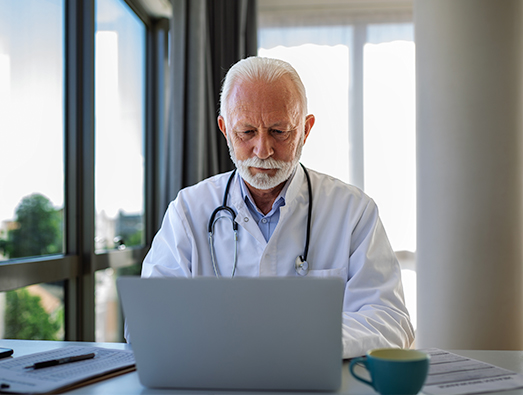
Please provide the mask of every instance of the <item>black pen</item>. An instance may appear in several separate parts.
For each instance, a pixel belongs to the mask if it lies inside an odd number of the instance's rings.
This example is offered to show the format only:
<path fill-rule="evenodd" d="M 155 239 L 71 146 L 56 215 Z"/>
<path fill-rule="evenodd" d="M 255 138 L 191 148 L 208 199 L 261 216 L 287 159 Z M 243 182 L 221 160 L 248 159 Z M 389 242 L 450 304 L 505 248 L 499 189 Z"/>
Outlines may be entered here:
<path fill-rule="evenodd" d="M 24 367 L 26 369 L 38 369 L 48 367 L 65 364 L 85 360 L 90 359 L 95 357 L 95 353 L 86 354 L 61 358 L 47 361 L 37 362 L 32 365 Z"/>

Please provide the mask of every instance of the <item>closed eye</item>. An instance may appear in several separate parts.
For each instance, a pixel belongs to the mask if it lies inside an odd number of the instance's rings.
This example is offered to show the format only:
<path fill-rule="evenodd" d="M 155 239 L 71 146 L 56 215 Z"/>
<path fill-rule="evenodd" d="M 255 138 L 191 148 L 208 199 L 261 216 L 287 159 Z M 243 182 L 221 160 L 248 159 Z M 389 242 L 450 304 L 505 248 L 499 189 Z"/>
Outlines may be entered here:
<path fill-rule="evenodd" d="M 237 131 L 236 133 L 237 137 L 244 141 L 249 139 L 253 137 L 255 133 L 255 130 L 245 130 L 243 131 Z"/>
<path fill-rule="evenodd" d="M 276 129 L 271 129 L 271 133 L 274 137 L 275 138 L 279 140 L 285 140 L 290 136 L 291 132 L 289 131 L 282 130 Z"/>

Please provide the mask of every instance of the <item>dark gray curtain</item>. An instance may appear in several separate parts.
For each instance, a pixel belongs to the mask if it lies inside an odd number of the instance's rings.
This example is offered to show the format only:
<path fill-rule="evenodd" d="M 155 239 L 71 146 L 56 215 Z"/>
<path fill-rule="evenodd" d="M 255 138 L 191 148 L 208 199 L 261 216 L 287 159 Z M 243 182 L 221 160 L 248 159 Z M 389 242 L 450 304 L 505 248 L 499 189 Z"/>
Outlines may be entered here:
<path fill-rule="evenodd" d="M 169 117 L 167 130 L 161 138 L 160 147 L 161 156 L 160 183 L 161 193 L 158 216 L 162 216 L 170 201 L 174 199 L 181 188 L 194 184 L 212 175 L 232 169 L 233 165 L 230 159 L 226 142 L 217 126 L 217 120 L 221 83 L 229 67 L 240 59 L 257 54 L 256 0 L 171 0 L 173 5 L 173 16 L 170 26 L 170 51 L 169 100 L 167 112 Z"/>

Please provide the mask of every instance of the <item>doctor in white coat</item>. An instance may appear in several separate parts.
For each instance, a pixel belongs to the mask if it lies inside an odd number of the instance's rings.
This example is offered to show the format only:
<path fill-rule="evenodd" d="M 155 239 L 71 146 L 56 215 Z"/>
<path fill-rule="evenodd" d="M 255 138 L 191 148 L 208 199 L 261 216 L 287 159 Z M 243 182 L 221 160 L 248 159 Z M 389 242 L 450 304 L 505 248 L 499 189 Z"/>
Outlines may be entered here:
<path fill-rule="evenodd" d="M 346 283 L 343 306 L 343 357 L 348 358 L 365 354 L 369 349 L 381 347 L 409 347 L 413 340 L 413 331 L 404 301 L 399 264 L 391 248 L 374 202 L 360 190 L 331 177 L 299 165 L 301 150 L 314 124 L 314 116 L 307 113 L 307 101 L 303 85 L 295 70 L 288 64 L 278 60 L 254 57 L 243 60 L 234 65 L 227 74 L 222 91 L 219 127 L 227 140 L 237 171 L 217 175 L 181 191 L 168 208 L 161 227 L 143 264 L 142 277 L 183 276 L 296 276 L 339 277 Z M 208 223 L 213 211 L 225 203 L 230 209 L 218 211 L 214 226 Z M 237 225 L 237 244 L 236 248 L 232 217 Z M 209 243 L 208 228 L 213 227 L 213 242 Z"/>

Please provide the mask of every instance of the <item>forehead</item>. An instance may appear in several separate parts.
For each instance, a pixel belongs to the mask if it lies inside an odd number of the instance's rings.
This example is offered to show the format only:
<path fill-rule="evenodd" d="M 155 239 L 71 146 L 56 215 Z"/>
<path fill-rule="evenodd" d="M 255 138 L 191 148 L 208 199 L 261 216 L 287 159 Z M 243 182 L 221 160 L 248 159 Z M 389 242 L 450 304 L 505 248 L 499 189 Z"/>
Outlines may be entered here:
<path fill-rule="evenodd" d="M 228 103 L 228 112 L 231 118 L 238 120 L 240 118 L 260 117 L 265 119 L 282 117 L 289 118 L 294 118 L 298 116 L 300 107 L 299 97 L 293 84 L 286 76 L 274 82 L 269 83 L 260 81 L 240 81 L 235 84 L 231 91 Z"/>

